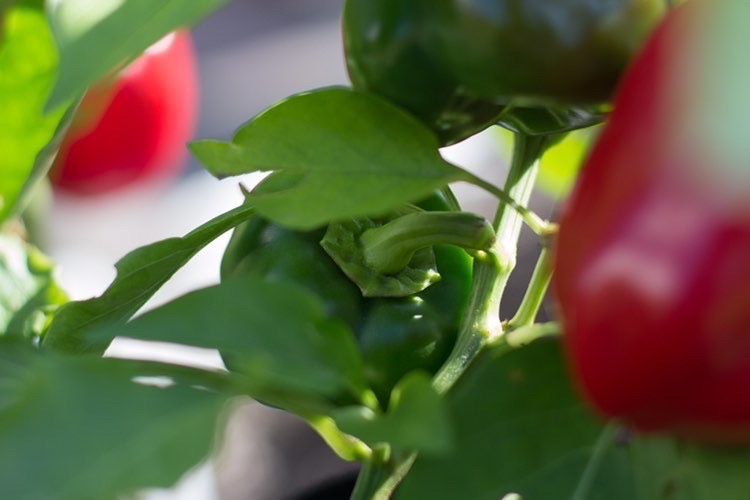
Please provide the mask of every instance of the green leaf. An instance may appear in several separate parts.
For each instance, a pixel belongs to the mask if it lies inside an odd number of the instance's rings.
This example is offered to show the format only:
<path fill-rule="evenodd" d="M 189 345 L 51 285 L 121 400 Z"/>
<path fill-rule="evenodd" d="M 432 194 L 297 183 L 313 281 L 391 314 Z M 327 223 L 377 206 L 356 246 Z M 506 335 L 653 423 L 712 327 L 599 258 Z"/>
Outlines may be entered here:
<path fill-rule="evenodd" d="M 349 393 L 349 400 L 361 400 L 367 390 L 362 365 L 353 336 L 343 323 L 326 317 L 323 302 L 299 286 L 282 283 L 271 283 L 258 279 L 244 277 L 190 293 L 145 314 L 120 327 L 106 327 L 86 337 L 95 344 L 108 343 L 116 336 L 171 342 L 219 350 L 230 370 L 246 375 L 253 391 L 264 391 L 251 396 L 263 399 L 286 393 L 333 401 Z"/>
<path fill-rule="evenodd" d="M 274 171 L 249 196 L 261 215 L 285 226 L 297 229 L 310 229 L 341 218 L 382 214 L 403 204 L 421 199 L 450 182 L 469 179 L 470 175 L 440 157 L 437 137 L 415 118 L 386 101 L 372 95 L 343 88 L 326 88 L 293 96 L 268 109 L 240 128 L 230 144 L 208 139 L 191 143 L 190 150 L 218 178 L 258 171 Z"/>
<path fill-rule="evenodd" d="M 0 42 L 0 121 L 0 170 L 2 177 L 0 184 L 0 222 L 6 219 L 15 209 L 23 192 L 33 183 L 33 178 L 41 177 L 46 173 L 55 150 L 54 145 L 42 151 L 45 146 L 57 135 L 58 140 L 63 127 L 58 128 L 65 111 L 65 106 L 57 107 L 52 113 L 44 114 L 43 108 L 57 73 L 58 59 L 52 37 L 44 15 L 41 1 L 19 1 L 5 13 L 4 26 L 5 30 L 4 37 Z"/>
<path fill-rule="evenodd" d="M 750 454 L 747 449 L 737 449 L 731 450 L 687 445 L 680 448 L 681 453 L 683 470 L 682 479 L 682 498 L 692 500 L 699 500 L 709 498 L 718 498 L 728 500 L 740 500 L 747 499 L 750 494 Z"/>
<path fill-rule="evenodd" d="M 170 238 L 136 249 L 116 263 L 117 275 L 114 281 L 100 297 L 82 301 L 70 302 L 57 311 L 44 338 L 44 346 L 63 350 L 80 352 L 94 350 L 95 346 L 87 345 L 81 336 L 82 332 L 93 327 L 113 322 L 124 322 L 139 310 L 168 279 L 202 249 L 222 234 L 250 217 L 254 211 L 252 207 L 244 205 L 216 217 L 192 231 L 182 238 Z M 99 345 L 97 352 L 101 353 L 106 346 Z"/>
<path fill-rule="evenodd" d="M 122 494 L 147 487 L 170 486 L 186 471 L 208 455 L 216 432 L 216 419 L 222 412 L 224 399 L 208 391 L 179 386 L 160 388 L 133 383 L 134 371 L 120 361 L 84 357 L 70 358 L 23 349 L 6 341 L 0 343 L 0 465 L 0 488 L 3 498 L 73 500 L 122 498 Z"/>
<path fill-rule="evenodd" d="M 68 298 L 54 280 L 52 262 L 37 249 L 16 236 L 0 234 L 0 335 L 6 335 L 27 338 L 33 338 L 39 335 L 45 327 L 49 308 L 65 303 Z"/>
<path fill-rule="evenodd" d="M 712 498 L 727 500 L 746 500 L 750 491 L 750 450 L 746 447 L 711 447 L 693 443 L 681 442 L 662 436 L 637 436 L 630 445 L 639 499 L 700 500 Z"/>
<path fill-rule="evenodd" d="M 378 415 L 371 409 L 364 407 L 348 407 L 333 411 L 332 416 L 339 429 L 360 439 L 371 446 L 387 442 L 396 449 L 420 451 L 428 455 L 445 454 L 453 447 L 453 438 L 450 419 L 444 402 L 432 386 L 431 379 L 426 373 L 413 372 L 402 379 L 393 390 L 388 412 L 383 415 Z"/>
<path fill-rule="evenodd" d="M 193 24 L 227 2 L 227 0 L 77 0 L 47 1 L 47 14 L 60 54 L 60 67 L 59 76 L 48 102 L 48 108 L 52 108 L 81 93 L 89 86 L 117 66 L 133 59 L 147 48 L 172 30 Z"/>
<path fill-rule="evenodd" d="M 625 451 L 608 445 L 607 433 L 601 441 L 603 428 L 578 401 L 569 383 L 557 342 L 545 340 L 514 350 L 496 348 L 483 352 L 447 396 L 447 401 L 454 425 L 456 446 L 452 454 L 442 457 L 420 456 L 398 490 L 395 498 L 470 499 L 498 499 L 509 493 L 519 493 L 524 500 L 563 498 L 589 499 L 600 498 L 627 500 L 634 498 L 631 473 L 626 460 Z M 585 493 L 597 491 L 600 485 L 606 485 L 606 495 Z"/>

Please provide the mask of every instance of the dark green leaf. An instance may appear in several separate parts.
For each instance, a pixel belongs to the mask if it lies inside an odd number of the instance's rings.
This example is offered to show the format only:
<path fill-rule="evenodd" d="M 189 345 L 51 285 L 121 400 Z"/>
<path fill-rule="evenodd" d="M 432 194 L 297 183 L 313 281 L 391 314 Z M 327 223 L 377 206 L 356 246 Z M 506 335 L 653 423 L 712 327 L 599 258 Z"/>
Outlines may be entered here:
<path fill-rule="evenodd" d="M 65 0 L 48 2 L 47 14 L 60 54 L 60 67 L 59 76 L 48 103 L 48 107 L 52 108 L 81 93 L 89 86 L 117 66 L 132 59 L 169 32 L 177 28 L 191 25 L 227 2 L 227 0 L 126 0 Z"/>
<path fill-rule="evenodd" d="M 253 214 L 251 206 L 243 205 L 211 220 L 181 238 L 170 238 L 136 249 L 116 263 L 117 277 L 105 292 L 99 297 L 89 300 L 69 303 L 59 309 L 52 322 L 44 340 L 45 347 L 74 351 L 83 351 L 96 349 L 85 343 L 81 336 L 83 331 L 103 324 L 126 321 L 145 304 L 148 300 L 168 279 L 206 245 Z M 102 352 L 106 346 L 98 345 L 98 352 Z"/>
<path fill-rule="evenodd" d="M 607 433 L 601 441 L 603 427 L 591 417 L 578 401 L 568 381 L 557 343 L 553 341 L 538 341 L 523 348 L 510 351 L 496 348 L 481 354 L 460 381 L 446 396 L 455 429 L 455 451 L 444 457 L 419 457 L 397 492 L 396 498 L 411 499 L 450 499 L 463 498 L 496 500 L 509 493 L 519 493 L 524 500 L 547 500 L 551 498 L 572 498 L 575 491 L 581 499 L 633 499 L 632 478 L 621 449 L 610 447 Z M 606 484 L 606 494 L 590 494 L 601 484 Z"/>
<path fill-rule="evenodd" d="M 245 374 L 253 385 L 249 390 L 263 390 L 263 398 L 273 395 L 273 390 L 330 400 L 349 394 L 358 400 L 366 390 L 362 365 L 353 336 L 343 323 L 329 319 L 325 316 L 323 303 L 301 287 L 284 283 L 270 283 L 252 277 L 226 281 L 219 285 L 192 292 L 145 314 L 120 327 L 107 327 L 86 337 L 96 345 L 102 342 L 106 344 L 115 336 L 171 342 L 219 350 L 230 370 Z"/>
<path fill-rule="evenodd" d="M 207 391 L 178 386 L 160 388 L 137 384 L 132 381 L 135 372 L 116 360 L 59 357 L 49 353 L 32 352 L 6 342 L 0 342 L 0 489 L 0 496 L 10 499 L 100 500 L 122 498 L 122 494 L 147 487 L 172 485 L 183 473 L 208 455 L 216 432 L 216 420 L 223 408 L 223 398 Z"/>
<path fill-rule="evenodd" d="M 396 449 L 407 450 L 418 450 L 428 454 L 443 454 L 449 451 L 453 445 L 453 438 L 450 420 L 444 402 L 432 386 L 430 376 L 420 372 L 415 372 L 405 377 L 393 390 L 388 412 L 384 415 L 377 415 L 371 409 L 363 407 L 350 407 L 337 410 L 331 414 L 339 429 L 360 439 L 371 446 L 381 443 L 388 443 Z"/>
<path fill-rule="evenodd" d="M 268 109 L 239 129 L 231 144 L 210 140 L 194 142 L 190 147 L 194 155 L 218 178 L 257 171 L 275 171 L 253 191 L 250 199 L 262 215 L 283 225 L 299 229 L 309 229 L 340 218 L 382 214 L 397 206 L 423 198 L 447 183 L 468 178 L 464 171 L 442 159 L 438 151 L 438 141 L 431 131 L 413 117 L 391 104 L 374 96 L 344 88 L 327 88 L 293 96 Z"/>
<path fill-rule="evenodd" d="M 26 243 L 18 237 L 0 234 L 0 335 L 32 338 L 40 334 L 46 324 L 48 309 L 66 302 L 67 298 L 65 294 L 57 285 L 53 276 L 53 264 L 36 248 Z"/>
<path fill-rule="evenodd" d="M 639 499 L 650 500 L 662 499 L 675 500 L 701 500 L 705 499 L 744 500 L 750 496 L 750 453 L 746 447 L 711 447 L 676 441 L 667 437 L 639 436 L 634 439 L 630 445 Z"/>
<path fill-rule="evenodd" d="M 23 191 L 33 184 L 29 176 L 40 177 L 46 173 L 54 147 L 39 153 L 53 138 L 65 111 L 65 107 L 59 107 L 49 114 L 43 112 L 44 104 L 55 80 L 58 64 L 57 53 L 44 14 L 41 0 L 19 2 L 5 13 L 4 25 L 5 29 L 4 37 L 0 42 L 0 124 L 0 170 L 2 177 L 0 184 L 0 223 L 15 209 Z"/>

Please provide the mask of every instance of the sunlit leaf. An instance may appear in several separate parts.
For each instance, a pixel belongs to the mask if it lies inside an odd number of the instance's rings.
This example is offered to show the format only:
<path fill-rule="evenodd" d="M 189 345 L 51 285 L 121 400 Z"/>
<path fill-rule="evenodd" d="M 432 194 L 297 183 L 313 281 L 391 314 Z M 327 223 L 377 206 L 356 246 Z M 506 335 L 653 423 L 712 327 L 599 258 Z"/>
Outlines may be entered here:
<path fill-rule="evenodd" d="M 177 28 L 193 24 L 227 2 L 227 0 L 199 0 L 49 0 L 47 4 L 47 12 L 60 55 L 60 73 L 47 105 L 52 108 L 81 93 L 90 85 L 118 66 L 131 60 L 169 32 Z"/>
<path fill-rule="evenodd" d="M 404 203 L 421 199 L 447 183 L 467 178 L 466 172 L 444 160 L 439 154 L 437 137 L 413 117 L 388 102 L 372 95 L 343 88 L 327 88 L 293 96 L 271 107 L 240 128 L 231 143 L 210 140 L 196 141 L 189 148 L 214 176 L 223 177 L 258 171 L 274 171 L 252 193 L 249 198 L 262 215 L 283 225 L 299 229 L 309 229 L 340 218 L 382 214 Z"/>
<path fill-rule="evenodd" d="M 93 327 L 113 322 L 124 322 L 139 310 L 165 282 L 203 248 L 222 234 L 248 218 L 254 213 L 253 207 L 244 205 L 218 216 L 195 229 L 182 238 L 171 238 L 141 247 L 131 252 L 116 263 L 117 276 L 113 282 L 101 296 L 87 300 L 68 303 L 57 312 L 44 339 L 44 346 L 69 351 L 84 351 L 91 350 L 92 346 L 86 344 L 81 337 L 82 332 Z M 103 352 L 104 346 L 97 352 Z"/>
<path fill-rule="evenodd" d="M 59 305 L 67 301 L 66 295 L 57 285 L 53 274 L 54 268 L 52 262 L 37 249 L 12 234 L 0 234 L 0 335 L 7 335 L 31 339 L 40 334 L 46 325 L 48 309 Z"/>
<path fill-rule="evenodd" d="M 29 188 L 35 178 L 45 174 L 54 153 L 54 146 L 43 152 L 44 147 L 52 140 L 65 112 L 64 102 L 60 101 L 52 112 L 45 114 L 43 108 L 57 74 L 58 58 L 52 37 L 43 12 L 42 1 L 23 0 L 18 2 L 5 13 L 3 38 L 0 39 L 0 111 L 0 211 L 0 223 L 14 211 L 23 191 Z"/>

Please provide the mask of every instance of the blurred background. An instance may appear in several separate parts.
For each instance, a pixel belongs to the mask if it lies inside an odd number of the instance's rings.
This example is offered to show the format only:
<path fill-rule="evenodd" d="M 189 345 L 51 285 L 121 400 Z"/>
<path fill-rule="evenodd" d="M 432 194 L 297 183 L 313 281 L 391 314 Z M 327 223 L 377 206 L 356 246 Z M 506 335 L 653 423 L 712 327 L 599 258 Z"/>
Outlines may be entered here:
<path fill-rule="evenodd" d="M 348 84 L 339 25 L 342 0 L 235 0 L 193 28 L 193 38 L 198 56 L 200 80 L 200 113 L 195 138 L 229 139 L 237 127 L 273 103 L 294 93 L 324 86 Z M 209 219 L 241 203 L 239 181 L 250 187 L 262 177 L 253 175 L 219 181 L 207 174 L 194 159 L 188 159 L 180 176 L 168 185 L 139 185 L 103 196 L 81 198 L 56 192 L 41 232 L 44 249 L 60 264 L 60 281 L 76 300 L 100 294 L 114 277 L 114 262 L 135 247 L 171 236 L 180 236 Z M 225 439 L 214 459 L 188 474 L 173 490 L 148 492 L 147 498 L 154 500 L 178 499 L 225 500 L 296 498 L 312 486 L 353 471 L 356 467 L 339 461 L 310 429 L 293 417 L 246 400 L 237 404 L 227 427 Z M 488 131 L 443 151 L 448 159 L 501 185 L 507 156 L 496 132 Z M 218 282 L 218 262 L 228 239 L 227 235 L 210 245 L 172 279 L 148 305 L 153 307 L 188 291 Z M 521 245 L 519 268 L 512 280 L 510 294 L 504 305 L 510 313 L 520 299 L 520 292 L 513 293 L 513 283 L 526 283 L 538 251 L 536 239 L 527 234 Z M 495 206 L 492 197 L 470 186 L 458 185 L 454 188 L 465 209 L 492 216 Z M 184 362 L 213 365 L 222 363 L 215 353 L 187 350 L 169 354 Z M 120 354 L 137 353 L 140 346 L 120 342 L 114 349 Z M 537 199 L 535 208 L 544 216 L 550 216 L 551 203 Z"/>

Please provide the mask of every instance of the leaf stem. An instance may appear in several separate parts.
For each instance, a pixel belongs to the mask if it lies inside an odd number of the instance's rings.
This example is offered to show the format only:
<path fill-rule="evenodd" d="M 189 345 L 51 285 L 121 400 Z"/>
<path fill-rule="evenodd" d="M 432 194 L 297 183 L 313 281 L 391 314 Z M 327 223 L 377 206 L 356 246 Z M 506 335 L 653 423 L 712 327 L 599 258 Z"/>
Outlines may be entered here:
<path fill-rule="evenodd" d="M 477 252 L 474 260 L 473 283 L 465 314 L 459 332 L 457 343 L 449 358 L 433 379 L 433 385 L 439 393 L 446 393 L 460 377 L 472 361 L 487 343 L 502 336 L 503 328 L 499 318 L 499 305 L 509 277 L 515 266 L 518 241 L 524 222 L 536 225 L 537 234 L 546 234 L 552 227 L 526 208 L 532 192 L 538 168 L 538 160 L 549 144 L 549 138 L 517 133 L 511 165 L 503 190 L 498 189 L 477 178 L 474 182 L 496 194 L 500 201 L 493 222 L 496 235 L 495 241 L 490 250 Z M 373 500 L 388 499 L 398 485 L 408 473 L 417 457 L 416 452 L 405 455 L 393 457 L 385 463 L 370 465 L 382 472 L 376 475 L 371 471 L 364 471 L 367 477 L 383 477 L 382 470 L 389 473 L 374 490 Z M 367 498 L 362 496 L 352 496 L 353 499 Z"/>
<path fill-rule="evenodd" d="M 393 461 L 391 469 L 391 474 L 380 484 L 372 498 L 374 500 L 386 500 L 390 499 L 397 486 L 407 474 L 416 460 L 417 456 L 417 452 L 412 452 Z"/>
<path fill-rule="evenodd" d="M 496 239 L 492 249 L 488 252 L 476 256 L 474 266 L 474 281 L 463 323 L 460 330 L 457 343 L 450 357 L 434 379 L 434 385 L 439 392 L 446 392 L 460 376 L 472 360 L 485 344 L 501 336 L 504 331 L 498 315 L 500 303 L 509 278 L 516 264 L 517 246 L 524 220 L 523 211 L 528 203 L 532 192 L 538 169 L 538 161 L 549 142 L 548 138 L 517 133 L 514 145 L 513 158 L 503 191 L 515 200 L 515 206 L 510 206 L 506 203 L 499 203 L 494 219 Z"/>
<path fill-rule="evenodd" d="M 388 446 L 374 448 L 372 454 L 369 459 L 364 462 L 358 476 L 350 498 L 352 500 L 372 500 L 387 499 L 391 493 L 382 493 L 382 487 L 386 482 L 391 473 L 390 450 Z"/>
<path fill-rule="evenodd" d="M 612 443 L 617 431 L 617 425 L 610 423 L 605 426 L 594 445 L 590 458 L 583 472 L 576 488 L 570 500 L 586 500 L 592 485 L 605 454 Z"/>
<path fill-rule="evenodd" d="M 533 324 L 541 306 L 552 277 L 553 269 L 551 251 L 545 246 L 542 250 L 539 256 L 527 289 L 520 305 L 514 317 L 507 322 L 506 327 L 507 332 Z"/>
<path fill-rule="evenodd" d="M 504 204 L 516 211 L 521 217 L 524 223 L 537 235 L 544 236 L 555 230 L 555 225 L 545 220 L 533 211 L 529 209 L 521 203 L 505 189 L 501 189 L 475 175 L 468 173 L 468 181 L 477 186 L 487 191 L 493 195 Z M 534 137 L 538 139 L 543 137 Z"/>
<path fill-rule="evenodd" d="M 557 322 L 548 322 L 544 323 L 535 323 L 520 327 L 511 331 L 507 331 L 503 339 L 506 345 L 510 348 L 515 348 L 523 346 L 541 338 L 550 337 L 558 337 L 561 331 L 560 326 Z"/>

